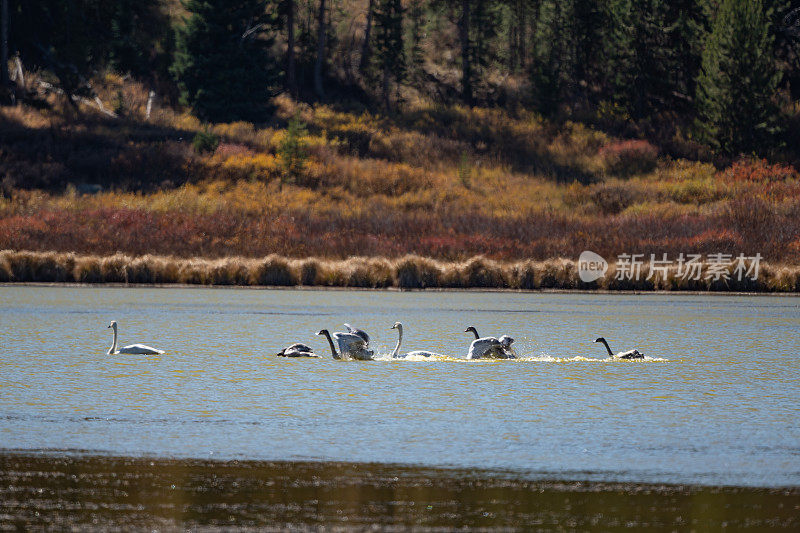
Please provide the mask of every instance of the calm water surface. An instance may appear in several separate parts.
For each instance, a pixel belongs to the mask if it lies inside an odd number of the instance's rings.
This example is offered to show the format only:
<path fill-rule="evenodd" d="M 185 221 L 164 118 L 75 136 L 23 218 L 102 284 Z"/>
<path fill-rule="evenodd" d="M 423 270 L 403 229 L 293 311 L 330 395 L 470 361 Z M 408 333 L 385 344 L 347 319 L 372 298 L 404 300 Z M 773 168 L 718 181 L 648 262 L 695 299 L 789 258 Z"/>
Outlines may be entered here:
<path fill-rule="evenodd" d="M 74 451 L 114 455 L 190 458 L 370 462 L 494 469 L 535 478 L 771 486 L 800 485 L 800 297 L 379 292 L 219 289 L 32 287 L 2 286 L 0 294 L 0 449 Z M 390 353 L 397 336 L 389 327 L 398 319 L 405 325 L 404 350 L 426 349 L 448 355 L 444 360 L 333 361 L 317 329 L 341 330 L 343 321 L 367 329 L 380 353 Z M 522 361 L 463 361 L 471 339 L 462 330 L 474 324 L 482 335 L 512 334 Z M 119 320 L 121 344 L 144 343 L 167 350 L 163 356 L 107 355 L 112 336 L 106 327 L 111 319 Z M 618 350 L 638 348 L 652 358 L 646 361 L 607 361 L 601 346 L 590 342 L 601 334 Z M 326 356 L 321 360 L 275 358 L 281 346 L 304 341 Z"/>

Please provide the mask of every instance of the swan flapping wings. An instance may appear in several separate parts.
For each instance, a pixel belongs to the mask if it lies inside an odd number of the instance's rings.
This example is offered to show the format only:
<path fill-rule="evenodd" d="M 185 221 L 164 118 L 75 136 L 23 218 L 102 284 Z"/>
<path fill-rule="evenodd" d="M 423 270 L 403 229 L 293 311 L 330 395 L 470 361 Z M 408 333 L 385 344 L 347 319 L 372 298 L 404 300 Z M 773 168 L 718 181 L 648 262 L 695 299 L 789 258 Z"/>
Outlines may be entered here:
<path fill-rule="evenodd" d="M 511 359 L 515 358 L 511 345 L 514 341 L 514 339 L 506 335 L 499 338 L 489 337 L 479 338 L 472 341 L 467 358 L 468 359 L 483 359 L 487 358 L 502 359 Z"/>
<path fill-rule="evenodd" d="M 368 349 L 367 341 L 360 335 L 353 333 L 336 332 L 331 335 L 338 345 L 340 354 L 349 356 L 355 359 L 364 360 L 370 360 L 374 357 L 374 352 Z"/>

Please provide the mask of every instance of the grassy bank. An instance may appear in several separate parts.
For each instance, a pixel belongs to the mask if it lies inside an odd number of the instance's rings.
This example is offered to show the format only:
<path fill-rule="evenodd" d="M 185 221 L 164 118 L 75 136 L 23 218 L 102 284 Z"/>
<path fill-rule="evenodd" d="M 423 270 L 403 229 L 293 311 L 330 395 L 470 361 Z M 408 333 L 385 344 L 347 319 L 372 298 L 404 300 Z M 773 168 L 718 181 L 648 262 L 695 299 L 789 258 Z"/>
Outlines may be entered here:
<path fill-rule="evenodd" d="M 399 258 L 409 254 L 460 262 L 478 255 L 507 262 L 575 257 L 588 248 L 608 258 L 623 254 L 760 254 L 773 264 L 800 264 L 800 176 L 793 166 L 751 159 L 713 163 L 689 140 L 683 146 L 684 159 L 669 158 L 645 140 L 618 138 L 578 122 L 553 122 L 527 111 L 417 105 L 391 116 L 324 105 L 308 106 L 279 96 L 273 123 L 206 124 L 170 108 L 157 106 L 149 119 L 145 117 L 146 92 L 138 85 L 109 75 L 96 85 L 107 104 L 122 95 L 124 118 L 112 119 L 86 108 L 80 116 L 51 97 L 51 109 L 3 108 L 0 112 L 0 249 L 70 252 L 86 255 L 172 255 L 185 258 L 263 257 L 272 254 L 342 260 L 352 256 Z M 283 149 L 289 118 L 298 117 L 308 128 L 296 141 L 303 146 L 302 164 L 285 160 Z M 219 145 L 202 152 L 193 148 L 192 138 L 205 131 L 219 139 Z"/>
<path fill-rule="evenodd" d="M 714 279 L 709 262 L 700 264 L 700 275 L 679 271 L 676 264 L 664 270 L 654 269 L 651 276 L 649 262 L 643 263 L 640 277 L 618 275 L 618 269 L 629 270 L 625 265 L 611 264 L 604 278 L 587 284 L 580 280 L 576 261 L 565 259 L 508 262 L 493 260 L 478 256 L 458 263 L 410 255 L 398 259 L 355 257 L 343 260 L 328 260 L 316 258 L 292 259 L 274 255 L 258 258 L 231 257 L 219 259 L 187 258 L 154 255 L 132 256 L 117 254 L 109 256 L 79 255 L 70 253 L 0 250 L 0 282 L 50 282 L 264 286 L 296 286 L 418 289 L 427 288 L 496 288 L 526 290 L 554 289 L 575 290 L 626 290 L 800 292 L 800 268 L 761 262 L 756 280 L 752 274 L 738 276 L 732 267 L 728 270 L 730 279 Z"/>

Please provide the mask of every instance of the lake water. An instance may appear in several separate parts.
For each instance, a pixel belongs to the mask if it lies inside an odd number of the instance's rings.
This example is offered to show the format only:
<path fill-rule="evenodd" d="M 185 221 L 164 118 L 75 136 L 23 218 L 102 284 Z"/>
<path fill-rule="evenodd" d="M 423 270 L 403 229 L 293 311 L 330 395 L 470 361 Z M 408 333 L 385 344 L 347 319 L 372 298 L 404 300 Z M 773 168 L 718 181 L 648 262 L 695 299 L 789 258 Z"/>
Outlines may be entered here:
<path fill-rule="evenodd" d="M 364 462 L 489 469 L 515 477 L 705 485 L 798 486 L 800 477 L 800 298 L 760 296 L 548 294 L 485 292 L 402 292 L 162 288 L 117 288 L 1 286 L 0 299 L 0 450 L 82 453 L 137 457 Z M 396 342 L 395 320 L 405 324 L 404 350 L 426 349 L 448 355 L 440 360 L 333 361 L 324 339 L 313 334 L 320 329 L 341 330 L 344 321 L 367 330 L 381 353 L 389 353 Z M 471 337 L 462 330 L 474 324 L 482 335 L 512 335 L 520 361 L 465 361 Z M 140 342 L 167 350 L 163 356 L 106 355 L 112 339 L 107 324 L 119 320 L 121 344 Z M 594 339 L 602 334 L 616 351 L 636 347 L 650 357 L 644 361 L 609 361 Z M 292 342 L 305 342 L 324 355 L 324 359 L 285 359 L 272 355 Z"/>

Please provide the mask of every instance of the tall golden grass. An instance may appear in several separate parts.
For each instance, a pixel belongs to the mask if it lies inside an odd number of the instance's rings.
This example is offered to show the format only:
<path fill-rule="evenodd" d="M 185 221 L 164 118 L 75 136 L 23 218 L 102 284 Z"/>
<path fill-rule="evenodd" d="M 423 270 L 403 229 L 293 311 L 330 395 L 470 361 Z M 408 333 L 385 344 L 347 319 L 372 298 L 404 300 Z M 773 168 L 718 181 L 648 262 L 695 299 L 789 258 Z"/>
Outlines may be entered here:
<path fill-rule="evenodd" d="M 120 254 L 102 256 L 67 253 L 2 250 L 0 254 L 0 282 L 54 282 L 144 284 L 172 284 L 238 286 L 300 286 L 421 289 L 439 288 L 538 290 L 546 289 L 579 290 L 695 291 L 800 292 L 800 266 L 761 263 L 758 279 L 735 279 L 713 281 L 704 277 L 698 280 L 683 279 L 672 267 L 663 279 L 660 274 L 648 281 L 648 266 L 643 264 L 639 280 L 617 280 L 616 265 L 611 264 L 605 278 L 586 284 L 579 279 L 576 261 L 568 259 L 536 261 L 501 262 L 478 256 L 462 262 L 439 261 L 411 254 L 398 259 L 354 257 L 344 260 L 328 260 L 316 258 L 294 259 L 273 255 L 262 258 L 229 257 L 220 259 L 182 258 L 155 255 L 131 256 Z"/>

